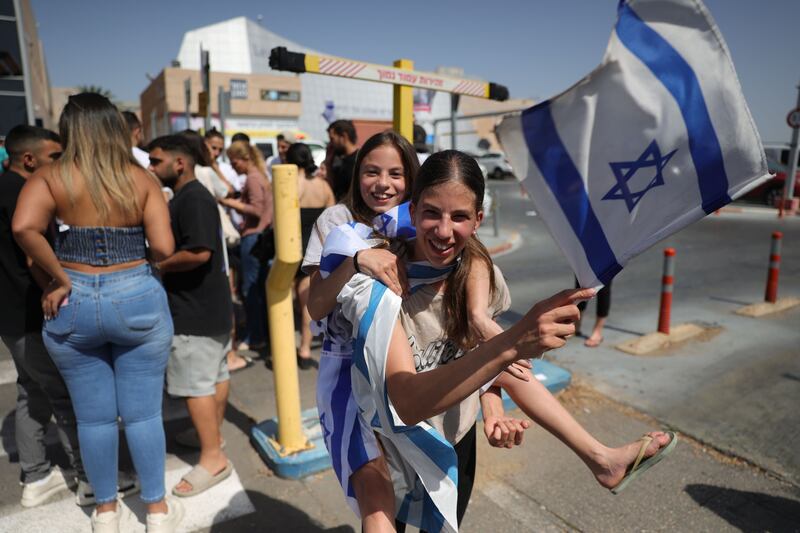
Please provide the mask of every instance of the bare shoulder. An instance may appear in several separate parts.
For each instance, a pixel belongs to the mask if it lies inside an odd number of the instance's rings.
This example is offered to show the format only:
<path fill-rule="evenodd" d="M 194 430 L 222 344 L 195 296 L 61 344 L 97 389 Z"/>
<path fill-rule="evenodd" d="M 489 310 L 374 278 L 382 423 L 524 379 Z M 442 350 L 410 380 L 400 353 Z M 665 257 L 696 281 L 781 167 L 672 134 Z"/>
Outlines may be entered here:
<path fill-rule="evenodd" d="M 157 178 L 153 174 L 141 167 L 131 165 L 131 173 L 137 188 L 142 191 L 148 193 L 158 191 L 161 189 L 161 185 Z"/>
<path fill-rule="evenodd" d="M 37 192 L 47 192 L 52 196 L 63 190 L 63 184 L 53 164 L 49 164 L 37 169 L 31 177 L 27 179 L 26 186 L 37 189 Z"/>

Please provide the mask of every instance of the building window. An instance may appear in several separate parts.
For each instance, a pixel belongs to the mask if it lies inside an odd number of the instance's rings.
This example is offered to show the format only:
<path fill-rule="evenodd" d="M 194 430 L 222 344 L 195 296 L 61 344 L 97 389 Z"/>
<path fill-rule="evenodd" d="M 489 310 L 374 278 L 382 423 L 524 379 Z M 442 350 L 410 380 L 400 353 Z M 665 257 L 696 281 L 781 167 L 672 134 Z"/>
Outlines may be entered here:
<path fill-rule="evenodd" d="M 267 101 L 275 101 L 298 102 L 300 101 L 300 91 L 285 91 L 270 89 L 261 89 L 261 99 Z"/>
<path fill-rule="evenodd" d="M 247 80 L 231 79 L 230 82 L 230 93 L 232 99 L 247 99 L 248 91 Z"/>

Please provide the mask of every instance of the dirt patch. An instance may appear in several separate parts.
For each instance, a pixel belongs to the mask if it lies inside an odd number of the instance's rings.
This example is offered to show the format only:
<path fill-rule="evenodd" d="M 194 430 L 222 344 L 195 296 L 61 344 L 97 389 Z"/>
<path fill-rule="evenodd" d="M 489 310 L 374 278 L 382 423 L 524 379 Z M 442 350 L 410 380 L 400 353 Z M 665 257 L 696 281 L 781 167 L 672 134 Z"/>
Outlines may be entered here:
<path fill-rule="evenodd" d="M 600 406 L 612 408 L 623 414 L 653 426 L 665 426 L 659 420 L 622 403 L 616 401 L 602 394 L 594 389 L 585 382 L 573 378 L 572 382 L 568 388 L 556 395 L 559 400 L 572 414 L 586 413 L 590 410 L 595 410 Z M 706 455 L 724 464 L 734 465 L 774 477 L 775 475 L 739 457 L 718 449 L 691 436 L 674 430 L 680 435 L 681 443 L 688 443 L 696 455 Z M 710 331 L 709 334 L 716 335 L 723 328 L 717 328 L 716 332 Z"/>

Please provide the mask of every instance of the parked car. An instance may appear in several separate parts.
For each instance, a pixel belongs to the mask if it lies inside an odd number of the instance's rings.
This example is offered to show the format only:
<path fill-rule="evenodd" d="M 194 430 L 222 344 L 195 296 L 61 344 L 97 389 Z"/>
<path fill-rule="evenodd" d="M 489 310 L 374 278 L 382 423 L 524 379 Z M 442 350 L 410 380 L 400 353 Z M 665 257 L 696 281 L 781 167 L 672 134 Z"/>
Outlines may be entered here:
<path fill-rule="evenodd" d="M 477 160 L 487 168 L 488 176 L 493 179 L 502 179 L 507 176 L 513 175 L 513 169 L 503 153 L 497 152 L 487 152 L 477 156 Z"/>
<path fill-rule="evenodd" d="M 492 216 L 493 210 L 492 211 L 493 201 L 492 194 L 490 189 L 487 185 L 484 192 L 483 209 L 485 218 L 486 217 Z M 485 181 L 488 179 L 489 175 L 487 167 L 482 163 L 477 155 L 469 152 L 463 152 L 475 159 L 481 171 Z"/>
<path fill-rule="evenodd" d="M 783 195 L 789 164 L 789 159 L 790 149 L 788 144 L 770 144 L 764 146 L 768 167 L 770 173 L 776 173 L 775 177 L 765 182 L 747 193 L 744 198 L 755 200 L 759 200 L 769 206 L 776 206 L 778 201 Z M 800 196 L 800 170 L 795 174 L 794 191 L 794 196 Z"/>

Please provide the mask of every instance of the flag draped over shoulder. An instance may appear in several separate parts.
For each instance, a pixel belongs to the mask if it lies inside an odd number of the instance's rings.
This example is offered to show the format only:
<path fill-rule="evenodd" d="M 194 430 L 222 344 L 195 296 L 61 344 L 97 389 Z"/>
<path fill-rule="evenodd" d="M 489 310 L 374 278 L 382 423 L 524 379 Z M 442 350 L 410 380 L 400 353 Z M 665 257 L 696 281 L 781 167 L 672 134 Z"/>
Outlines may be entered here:
<path fill-rule="evenodd" d="M 402 302 L 401 297 L 391 292 L 381 282 L 358 273 L 345 286 L 337 297 L 343 315 L 351 326 L 352 354 L 351 380 L 353 397 L 359 408 L 359 415 L 385 439 L 382 443 L 386 452 L 398 458 L 400 472 L 394 480 L 397 518 L 404 523 L 432 532 L 454 532 L 458 529 L 456 515 L 458 477 L 456 454 L 451 444 L 429 424 L 406 425 L 397 414 L 388 394 L 385 371 L 391 334 L 397 322 Z M 412 239 L 415 234 L 406 203 L 376 217 L 372 228 L 355 222 L 335 227 L 326 238 L 320 262 L 320 274 L 325 277 L 358 251 L 368 248 L 370 238 L 377 234 L 392 238 Z M 436 268 L 423 261 L 407 264 L 407 273 L 411 290 L 446 278 L 454 266 Z"/>
<path fill-rule="evenodd" d="M 584 287 L 607 284 L 630 259 L 671 234 L 737 198 L 769 177 L 763 147 L 742 93 L 726 44 L 710 15 L 700 0 L 632 0 L 619 3 L 618 19 L 601 65 L 570 89 L 515 116 L 505 117 L 496 132 L 517 174 L 529 192 L 539 212 Z"/>

